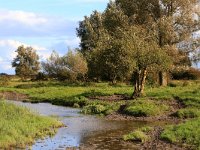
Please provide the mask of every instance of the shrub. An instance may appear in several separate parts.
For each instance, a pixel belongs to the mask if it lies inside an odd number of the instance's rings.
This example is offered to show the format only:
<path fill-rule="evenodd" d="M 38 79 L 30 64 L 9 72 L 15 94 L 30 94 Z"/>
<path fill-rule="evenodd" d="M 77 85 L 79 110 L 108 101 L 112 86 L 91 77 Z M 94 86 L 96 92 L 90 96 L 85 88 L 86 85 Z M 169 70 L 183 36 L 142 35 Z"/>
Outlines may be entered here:
<path fill-rule="evenodd" d="M 172 73 L 172 78 L 176 80 L 184 80 L 182 79 L 191 80 L 195 80 L 200 79 L 200 72 L 199 70 L 194 68 L 191 68 L 187 70 L 182 70 L 184 69 L 180 70 L 176 70 L 172 71 L 171 75 Z"/>
<path fill-rule="evenodd" d="M 48 79 L 47 75 L 43 74 L 45 73 L 39 72 L 36 77 L 35 80 L 36 81 L 47 81 Z"/>

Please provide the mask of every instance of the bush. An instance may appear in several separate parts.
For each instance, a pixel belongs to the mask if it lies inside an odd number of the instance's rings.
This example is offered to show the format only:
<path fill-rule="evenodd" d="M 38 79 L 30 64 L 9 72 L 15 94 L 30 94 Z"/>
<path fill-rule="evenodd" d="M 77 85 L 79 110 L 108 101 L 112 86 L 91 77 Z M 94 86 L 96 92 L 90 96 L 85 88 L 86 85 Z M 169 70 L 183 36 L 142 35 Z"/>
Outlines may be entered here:
<path fill-rule="evenodd" d="M 172 79 L 179 80 L 195 80 L 200 79 L 200 70 L 193 68 L 191 68 L 187 70 L 176 70 L 172 71 L 171 76 L 172 74 Z"/>
<path fill-rule="evenodd" d="M 36 81 L 47 81 L 48 79 L 47 75 L 43 74 L 45 73 L 39 72 L 36 77 L 35 80 Z"/>

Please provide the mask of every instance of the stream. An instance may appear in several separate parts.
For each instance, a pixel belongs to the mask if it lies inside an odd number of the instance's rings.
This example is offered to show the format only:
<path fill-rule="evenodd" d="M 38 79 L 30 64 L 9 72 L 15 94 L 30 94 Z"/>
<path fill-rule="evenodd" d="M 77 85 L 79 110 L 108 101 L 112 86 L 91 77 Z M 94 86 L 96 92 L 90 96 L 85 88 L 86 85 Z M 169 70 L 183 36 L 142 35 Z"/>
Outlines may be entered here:
<path fill-rule="evenodd" d="M 46 103 L 40 103 L 36 104 L 26 103 L 16 101 L 12 101 L 12 103 L 26 107 L 32 111 L 39 113 L 40 115 L 49 116 L 55 116 L 59 118 L 67 127 L 60 128 L 54 137 L 47 137 L 42 140 L 36 140 L 35 144 L 31 146 L 31 150 L 64 150 L 70 148 L 76 147 L 77 150 L 79 147 L 83 147 L 88 150 L 89 149 L 116 150 L 129 149 L 133 150 L 138 148 L 136 144 L 124 142 L 121 138 L 123 135 L 128 133 L 138 128 L 146 125 L 146 122 L 132 121 L 111 121 L 107 120 L 102 117 L 93 116 L 89 115 L 84 115 L 80 113 L 80 109 L 71 108 L 67 107 L 57 106 Z"/>

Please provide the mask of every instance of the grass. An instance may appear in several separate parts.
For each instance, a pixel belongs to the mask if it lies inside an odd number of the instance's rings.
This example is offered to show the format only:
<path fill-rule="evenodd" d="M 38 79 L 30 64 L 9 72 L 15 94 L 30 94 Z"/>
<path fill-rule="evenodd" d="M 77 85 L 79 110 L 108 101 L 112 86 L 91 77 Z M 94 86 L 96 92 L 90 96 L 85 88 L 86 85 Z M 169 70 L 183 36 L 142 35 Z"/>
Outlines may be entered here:
<path fill-rule="evenodd" d="M 175 125 L 167 127 L 161 135 L 161 138 L 168 141 L 172 143 L 185 145 L 186 146 L 191 147 L 191 149 L 200 149 L 200 118 L 194 120 L 188 121 L 179 125 Z"/>
<path fill-rule="evenodd" d="M 141 128 L 140 128 L 136 130 L 135 131 L 130 133 L 123 136 L 123 140 L 126 141 L 143 142 L 141 143 L 143 143 L 149 140 L 150 137 L 147 135 L 147 132 L 151 131 L 154 129 L 151 127 L 143 127 Z"/>
<path fill-rule="evenodd" d="M 182 119 L 195 118 L 200 117 L 200 110 L 196 108 L 184 108 L 186 109 L 181 109 L 177 111 L 174 115 L 175 116 Z"/>
<path fill-rule="evenodd" d="M 125 105 L 124 113 L 135 116 L 142 116 L 144 117 L 161 115 L 170 110 L 168 103 L 162 104 L 163 100 L 170 101 L 175 99 L 180 101 L 185 107 L 182 109 L 178 110 L 175 114 L 176 117 L 184 119 L 199 118 L 200 100 L 200 80 L 194 81 L 173 81 L 166 87 L 152 87 L 147 85 L 145 88 L 145 97 L 136 100 L 113 102 L 109 102 L 94 100 L 89 100 L 88 97 L 102 96 L 106 96 L 116 94 L 122 94 L 131 95 L 133 91 L 132 85 L 127 85 L 123 83 L 122 84 L 112 85 L 108 83 L 70 83 L 53 81 L 39 82 L 20 82 L 16 79 L 11 81 L 6 87 L 0 87 L 0 91 L 12 91 L 25 94 L 29 96 L 31 102 L 49 102 L 53 104 L 74 107 L 83 108 L 83 113 L 91 114 L 106 115 L 120 110 L 120 105 Z M 196 125 L 199 121 L 191 121 L 189 120 L 186 124 L 182 124 L 179 126 L 168 128 L 165 131 L 162 135 L 163 139 L 168 139 L 177 143 L 185 143 L 198 146 L 196 138 L 198 139 L 197 133 L 194 131 L 198 128 Z M 188 127 L 186 131 L 183 136 L 180 130 L 187 127 Z M 194 140 L 186 140 L 190 138 Z M 141 136 L 141 133 L 136 133 Z M 198 134 L 200 135 L 199 131 Z"/>
<path fill-rule="evenodd" d="M 55 132 L 56 128 L 62 126 L 62 123 L 52 118 L 45 117 L 36 115 L 25 108 L 17 106 L 13 104 L 7 103 L 1 100 L 0 103 L 0 119 L 1 117 L 0 126 L 0 149 L 10 149 L 10 147 L 20 147 L 24 148 L 26 145 L 34 142 L 35 138 L 41 138 L 47 135 L 53 135 Z"/>
<path fill-rule="evenodd" d="M 137 117 L 145 117 L 161 115 L 162 114 L 169 109 L 168 106 L 167 106 L 163 104 L 156 104 L 154 101 L 146 99 L 139 99 L 141 100 L 136 100 L 132 102 L 129 102 L 124 110 L 124 113 Z"/>
<path fill-rule="evenodd" d="M 95 101 L 91 102 L 87 105 L 83 107 L 82 112 L 85 114 L 93 114 L 104 115 L 108 115 L 114 112 L 119 110 L 120 107 L 123 102 L 118 102 L 114 103 L 104 102 Z"/>
<path fill-rule="evenodd" d="M 135 131 L 129 134 L 123 136 L 123 140 L 127 141 L 142 142 L 143 143 L 147 141 L 149 137 L 143 132 L 141 131 L 136 130 L 138 131 Z"/>

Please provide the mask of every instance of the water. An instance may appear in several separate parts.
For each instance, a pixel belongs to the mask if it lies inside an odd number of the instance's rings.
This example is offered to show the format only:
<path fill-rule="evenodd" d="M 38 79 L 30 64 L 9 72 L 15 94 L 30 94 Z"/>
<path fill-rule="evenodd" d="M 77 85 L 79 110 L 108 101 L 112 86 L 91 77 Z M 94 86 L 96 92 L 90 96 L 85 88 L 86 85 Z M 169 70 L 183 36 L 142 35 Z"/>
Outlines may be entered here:
<path fill-rule="evenodd" d="M 130 150 L 138 149 L 137 145 L 130 143 L 126 143 L 121 139 L 122 135 L 129 133 L 135 129 L 146 125 L 146 122 L 126 121 L 109 121 L 99 117 L 95 116 L 86 115 L 80 114 L 80 109 L 76 109 L 72 108 L 57 106 L 45 103 L 34 104 L 11 101 L 16 104 L 24 106 L 28 108 L 33 111 L 45 116 L 57 116 L 67 127 L 60 128 L 55 136 L 46 138 L 42 140 L 37 140 L 33 146 L 32 144 L 32 150 L 65 150 L 66 148 L 79 147 L 83 149 L 102 149 L 104 150 L 109 149 L 113 150 L 132 149 Z"/>

